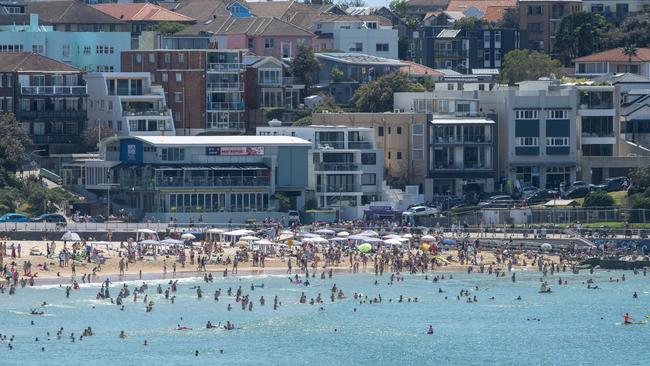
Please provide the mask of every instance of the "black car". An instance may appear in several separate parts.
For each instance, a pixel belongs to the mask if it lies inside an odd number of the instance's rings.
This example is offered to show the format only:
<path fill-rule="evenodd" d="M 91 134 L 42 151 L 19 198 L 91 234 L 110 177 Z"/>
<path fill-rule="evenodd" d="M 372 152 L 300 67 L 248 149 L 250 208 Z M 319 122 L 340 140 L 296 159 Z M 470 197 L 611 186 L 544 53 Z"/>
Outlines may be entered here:
<path fill-rule="evenodd" d="M 31 220 L 33 222 L 38 222 L 57 223 L 67 223 L 67 221 L 63 215 L 57 214 L 43 214 L 37 217 L 36 217 Z"/>
<path fill-rule="evenodd" d="M 603 184 L 606 191 L 611 192 L 619 191 L 627 189 L 629 186 L 629 181 L 627 177 L 616 177 L 614 178 L 610 178 L 606 180 Z"/>
<path fill-rule="evenodd" d="M 558 192 L 553 190 L 544 189 L 540 189 L 530 194 L 526 199 L 527 205 L 532 205 L 549 202 L 548 201 L 558 197 Z"/>
<path fill-rule="evenodd" d="M 571 189 L 565 192 L 562 196 L 563 198 L 568 199 L 584 198 L 585 197 L 590 193 L 590 190 L 588 186 L 578 186 L 576 187 Z"/>

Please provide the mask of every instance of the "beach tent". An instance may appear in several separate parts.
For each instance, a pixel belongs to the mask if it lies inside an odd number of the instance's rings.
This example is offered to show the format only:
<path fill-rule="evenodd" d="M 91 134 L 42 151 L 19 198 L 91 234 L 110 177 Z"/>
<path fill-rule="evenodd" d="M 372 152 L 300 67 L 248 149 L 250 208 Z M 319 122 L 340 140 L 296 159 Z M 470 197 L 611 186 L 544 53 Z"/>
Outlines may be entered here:
<path fill-rule="evenodd" d="M 77 241 L 81 241 L 81 240 L 80 236 L 76 233 L 71 231 L 67 231 L 62 237 L 61 240 L 66 241 L 72 241 L 76 242 Z"/>
<path fill-rule="evenodd" d="M 149 229 L 138 229 L 136 233 L 136 241 L 139 242 L 145 240 L 150 240 L 159 241 L 159 238 L 157 232 L 153 230 Z"/>
<path fill-rule="evenodd" d="M 195 235 L 194 235 L 190 233 L 185 233 L 181 235 L 181 239 L 188 240 L 192 240 L 196 239 Z"/>
<path fill-rule="evenodd" d="M 217 240 L 221 241 L 222 239 L 222 235 L 225 231 L 225 230 L 217 228 L 211 228 L 206 231 L 207 239 L 210 240 Z"/>
<path fill-rule="evenodd" d="M 143 240 L 137 243 L 145 245 L 160 245 L 160 242 L 155 240 Z"/>
<path fill-rule="evenodd" d="M 255 241 L 260 240 L 260 238 L 250 235 L 246 235 L 248 236 L 244 236 L 240 237 L 240 240 L 243 241 Z"/>

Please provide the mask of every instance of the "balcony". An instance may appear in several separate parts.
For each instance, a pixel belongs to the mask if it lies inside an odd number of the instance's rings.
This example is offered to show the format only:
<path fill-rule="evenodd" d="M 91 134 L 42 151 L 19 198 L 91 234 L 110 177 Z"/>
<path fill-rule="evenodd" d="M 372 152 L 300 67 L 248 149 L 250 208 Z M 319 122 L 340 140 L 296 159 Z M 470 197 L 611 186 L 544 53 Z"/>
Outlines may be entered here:
<path fill-rule="evenodd" d="M 82 96 L 87 95 L 87 91 L 86 86 L 21 86 L 21 95 L 41 95 L 48 96 L 63 95 Z"/>
<path fill-rule="evenodd" d="M 170 111 L 162 109 L 139 109 L 137 110 L 122 110 L 122 116 L 127 117 L 150 116 L 155 116 L 170 117 Z"/>
<path fill-rule="evenodd" d="M 49 110 L 18 110 L 16 113 L 16 117 L 19 119 L 34 119 L 57 118 L 80 119 L 86 119 L 87 115 L 86 110 L 63 110 L 59 111 Z"/>
<path fill-rule="evenodd" d="M 315 164 L 315 170 L 318 171 L 360 171 L 360 165 L 353 163 L 327 163 L 323 162 Z"/>
<path fill-rule="evenodd" d="M 469 136 L 464 136 L 464 143 L 480 144 L 487 143 L 492 143 L 492 139 L 491 136 L 479 135 L 467 135 Z"/>
<path fill-rule="evenodd" d="M 239 102 L 217 102 L 207 103 L 207 110 L 220 111 L 244 111 L 244 105 L 243 101 Z"/>
<path fill-rule="evenodd" d="M 74 143 L 79 141 L 79 135 L 55 135 L 49 134 L 47 135 L 32 135 L 30 136 L 34 144 L 41 144 L 62 143 Z"/>
<path fill-rule="evenodd" d="M 357 141 L 352 141 L 348 142 L 348 148 L 351 149 L 373 149 L 373 145 L 371 142 Z"/>
<path fill-rule="evenodd" d="M 470 170 L 491 170 L 492 168 L 491 166 L 484 164 L 479 164 L 469 163 L 465 164 L 459 163 L 455 163 L 451 164 L 447 163 L 435 163 L 432 170 L 437 171 L 444 171 L 459 170 L 463 171 Z"/>
<path fill-rule="evenodd" d="M 175 177 L 158 177 L 154 180 L 156 188 L 171 187 L 265 187 L 270 185 L 270 177 L 257 176 L 255 177 Z"/>
<path fill-rule="evenodd" d="M 434 50 L 434 58 L 467 58 L 468 56 L 468 50 L 444 50 L 440 49 L 438 50 Z"/>
<path fill-rule="evenodd" d="M 324 140 L 320 140 L 316 142 L 319 149 L 328 149 L 326 148 L 333 149 L 345 149 L 345 143 L 344 141 Z"/>
<path fill-rule="evenodd" d="M 337 185 L 316 185 L 316 191 L 320 193 L 344 193 L 357 192 L 361 192 L 361 189 L 360 185 L 352 184 L 341 184 Z"/>
<path fill-rule="evenodd" d="M 208 71 L 211 72 L 239 72 L 243 71 L 243 64 L 239 63 L 209 63 L 207 66 Z"/>
<path fill-rule="evenodd" d="M 242 92 L 244 89 L 244 84 L 240 82 L 214 82 L 207 84 L 207 90 L 210 92 Z"/>

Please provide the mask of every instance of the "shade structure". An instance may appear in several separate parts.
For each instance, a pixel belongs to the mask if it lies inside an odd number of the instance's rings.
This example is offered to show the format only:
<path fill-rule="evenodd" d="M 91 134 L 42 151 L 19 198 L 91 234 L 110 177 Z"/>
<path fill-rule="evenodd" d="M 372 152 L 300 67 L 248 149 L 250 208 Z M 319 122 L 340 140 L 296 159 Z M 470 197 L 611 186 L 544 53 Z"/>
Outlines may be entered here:
<path fill-rule="evenodd" d="M 326 244 L 330 242 L 326 239 L 321 237 L 308 237 L 310 238 L 306 238 L 302 239 L 302 242 L 318 244 Z"/>
<path fill-rule="evenodd" d="M 446 238 L 442 240 L 442 244 L 449 245 L 454 245 L 456 244 L 456 240 L 450 238 Z"/>
<path fill-rule="evenodd" d="M 159 241 L 153 240 L 143 240 L 137 243 L 145 245 L 159 245 L 160 243 Z"/>
<path fill-rule="evenodd" d="M 189 233 L 185 233 L 181 235 L 181 238 L 185 240 L 193 240 L 197 238 L 193 235 L 194 234 Z"/>
<path fill-rule="evenodd" d="M 282 241 L 288 240 L 289 239 L 293 239 L 294 237 L 294 235 L 290 233 L 288 234 L 282 234 L 279 236 L 279 240 Z"/>
<path fill-rule="evenodd" d="M 81 241 L 81 240 L 80 236 L 76 233 L 71 231 L 66 231 L 68 232 L 64 233 L 61 239 L 61 240 L 68 241 Z"/>
<path fill-rule="evenodd" d="M 175 239 L 169 238 L 167 238 L 159 242 L 162 244 L 169 245 L 179 245 L 183 244 L 183 241 Z"/>
<path fill-rule="evenodd" d="M 552 245 L 548 243 L 544 243 L 540 245 L 540 249 L 545 251 L 549 251 L 552 250 Z"/>
<path fill-rule="evenodd" d="M 409 233 L 405 234 L 404 233 L 403 237 L 409 239 L 413 238 L 413 235 Z"/>
<path fill-rule="evenodd" d="M 321 235 L 334 235 L 335 233 L 335 231 L 330 229 L 318 229 L 320 230 L 316 230 L 315 233 Z"/>
<path fill-rule="evenodd" d="M 383 239 L 389 239 L 400 238 L 400 236 L 396 234 L 387 234 L 389 235 L 385 235 L 384 234 Z"/>
<path fill-rule="evenodd" d="M 400 246 L 404 243 L 402 241 L 396 238 L 391 238 L 384 241 L 384 244 L 396 246 Z"/>
<path fill-rule="evenodd" d="M 369 237 L 359 234 L 354 234 L 356 235 L 352 235 L 348 236 L 348 239 L 353 240 L 363 240 Z"/>
<path fill-rule="evenodd" d="M 384 240 L 377 238 L 371 237 L 368 237 L 364 238 L 365 243 L 366 242 L 369 243 L 379 244 L 384 243 Z"/>
<path fill-rule="evenodd" d="M 265 239 L 261 239 L 254 242 L 255 244 L 262 245 L 274 245 L 275 243 Z"/>
<path fill-rule="evenodd" d="M 152 234 L 156 234 L 156 231 L 149 229 L 140 229 L 136 231 L 139 233 Z"/>
<path fill-rule="evenodd" d="M 212 228 L 205 231 L 208 233 L 217 234 L 224 233 L 224 231 L 225 230 L 216 228 Z"/>
<path fill-rule="evenodd" d="M 341 237 L 346 237 L 350 236 L 350 233 L 346 231 L 342 231 L 338 233 L 337 232 L 336 236 Z"/>
<path fill-rule="evenodd" d="M 242 229 L 238 230 L 236 230 L 222 233 L 225 235 L 232 236 L 241 236 L 248 235 L 254 233 L 252 230 Z"/>
<path fill-rule="evenodd" d="M 360 235 L 362 235 L 370 237 L 376 237 L 380 235 L 375 231 L 373 230 L 367 230 L 360 233 Z"/>
<path fill-rule="evenodd" d="M 254 236 L 248 235 L 246 236 L 242 236 L 240 239 L 240 240 L 245 241 L 253 241 L 260 240 L 260 238 Z"/>
<path fill-rule="evenodd" d="M 436 239 L 436 238 L 430 235 L 425 235 L 420 238 L 420 241 L 430 242 L 431 241 L 435 241 Z"/>
<path fill-rule="evenodd" d="M 372 249 L 372 245 L 369 243 L 363 243 L 357 247 L 357 250 L 362 253 L 367 253 L 371 251 Z"/>
<path fill-rule="evenodd" d="M 334 242 L 339 243 L 347 242 L 348 240 L 347 238 L 339 237 L 335 237 L 327 240 L 331 241 L 329 242 L 336 243 Z"/>

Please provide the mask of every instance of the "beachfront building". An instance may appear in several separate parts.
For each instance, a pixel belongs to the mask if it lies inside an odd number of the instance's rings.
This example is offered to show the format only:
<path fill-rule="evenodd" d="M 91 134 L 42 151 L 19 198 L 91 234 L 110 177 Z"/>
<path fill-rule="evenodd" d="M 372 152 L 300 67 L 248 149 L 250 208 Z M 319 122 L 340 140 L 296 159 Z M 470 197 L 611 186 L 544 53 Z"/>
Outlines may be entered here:
<path fill-rule="evenodd" d="M 576 76 L 587 77 L 597 77 L 611 74 L 630 73 L 641 75 L 646 77 L 650 77 L 650 48 L 641 48 L 637 49 L 636 54 L 629 56 L 625 54 L 623 48 L 620 47 L 577 58 L 573 60 Z"/>
<path fill-rule="evenodd" d="M 281 194 L 289 198 L 289 207 L 282 207 L 286 214 L 286 209 L 302 209 L 304 205 L 304 193 L 307 188 L 308 151 L 313 145 L 305 140 L 290 136 L 127 136 L 105 139 L 100 144 L 100 158 L 66 165 L 63 169 L 64 186 L 81 186 L 84 192 L 107 198 L 110 194 L 111 212 L 116 212 L 122 208 L 137 218 L 147 217 L 166 222 L 172 217 L 181 222 L 197 221 L 200 217 L 205 222 L 217 223 L 244 222 L 249 219 L 260 221 L 267 217 L 280 218 L 278 202 L 274 194 Z"/>
<path fill-rule="evenodd" d="M 328 14 L 328 16 L 322 15 L 314 22 L 315 32 L 318 38 L 313 41 L 317 50 L 326 49 L 338 49 L 344 52 L 353 52 L 391 59 L 398 59 L 398 30 L 393 28 L 392 24 L 389 19 L 377 16 L 376 18 L 368 17 L 362 18 L 357 16 Z"/>
<path fill-rule="evenodd" d="M 122 72 L 148 72 L 152 74 L 152 83 L 161 84 L 164 88 L 168 106 L 172 110 L 176 133 L 180 135 L 215 134 L 238 134 L 246 131 L 245 106 L 243 97 L 244 89 L 244 76 L 243 50 L 179 50 L 172 49 L 168 50 L 142 50 L 122 52 Z"/>
<path fill-rule="evenodd" d="M 77 151 L 79 147 L 80 135 L 85 125 L 87 90 L 80 70 L 36 53 L 24 52 L 8 52 L 0 54 L 0 113 L 13 113 L 22 124 L 34 143 L 34 149 L 40 151 L 42 156 L 54 153 L 68 153 Z"/>
<path fill-rule="evenodd" d="M 151 83 L 151 73 L 89 73 L 84 75 L 89 94 L 88 107 L 88 126 L 95 126 L 101 125 L 109 127 L 119 135 L 159 135 L 164 136 L 175 135 L 173 119 L 171 112 L 167 106 L 162 86 Z"/>
<path fill-rule="evenodd" d="M 567 15 L 582 10 L 582 2 L 579 0 L 519 0 L 519 28 L 527 33 L 528 44 L 521 46 L 549 54 L 553 52 L 555 36 L 562 18 Z"/>
<path fill-rule="evenodd" d="M 21 52 L 33 52 L 64 63 L 85 71 L 120 71 L 120 51 L 130 49 L 129 32 L 112 32 L 84 31 L 68 32 L 55 29 L 54 25 L 39 23 L 39 14 L 33 13 L 27 18 L 12 14 L 0 22 L 0 52 L 14 51 Z"/>
<path fill-rule="evenodd" d="M 607 22 L 618 23 L 623 21 L 628 17 L 636 15 L 643 10 L 643 6 L 649 5 L 647 0 L 582 0 L 582 11 L 589 12 L 603 16 Z"/>
<path fill-rule="evenodd" d="M 341 219 L 356 219 L 363 216 L 363 206 L 382 199 L 382 189 L 384 181 L 383 151 L 375 147 L 374 131 L 369 128 L 334 126 L 282 127 L 272 121 L 270 127 L 257 127 L 257 136 L 295 136 L 310 142 L 310 148 L 308 152 L 308 169 L 309 189 L 313 194 L 317 208 L 338 210 Z"/>

